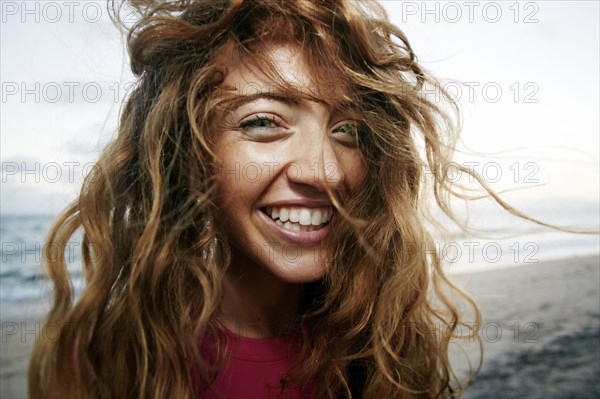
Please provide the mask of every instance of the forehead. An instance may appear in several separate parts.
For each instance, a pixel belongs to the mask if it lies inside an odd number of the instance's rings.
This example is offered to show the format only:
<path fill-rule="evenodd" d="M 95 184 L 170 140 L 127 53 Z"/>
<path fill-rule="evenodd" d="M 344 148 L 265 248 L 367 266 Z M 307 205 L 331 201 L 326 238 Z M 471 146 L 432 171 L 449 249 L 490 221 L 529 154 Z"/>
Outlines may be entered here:
<path fill-rule="evenodd" d="M 268 45 L 258 54 L 239 55 L 231 45 L 226 45 L 217 56 L 216 61 L 217 67 L 224 72 L 224 78 L 219 91 L 226 96 L 245 96 L 259 93 L 276 94 L 280 95 L 284 92 L 287 97 L 299 99 L 303 98 L 323 103 L 333 107 L 350 102 L 350 85 L 343 79 L 341 75 L 330 69 L 320 66 L 313 60 L 308 59 L 300 47 L 294 45 L 273 43 Z"/>

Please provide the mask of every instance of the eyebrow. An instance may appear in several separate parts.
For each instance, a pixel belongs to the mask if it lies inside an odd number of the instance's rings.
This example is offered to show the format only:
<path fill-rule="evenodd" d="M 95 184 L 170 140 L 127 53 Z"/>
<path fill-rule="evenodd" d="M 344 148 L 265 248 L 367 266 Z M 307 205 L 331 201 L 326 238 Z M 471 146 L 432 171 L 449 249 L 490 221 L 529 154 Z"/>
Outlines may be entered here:
<path fill-rule="evenodd" d="M 284 91 L 274 89 L 276 90 L 263 91 L 250 94 L 227 94 L 223 96 L 223 103 L 225 111 L 228 112 L 243 105 L 257 101 L 262 99 L 263 100 L 275 101 L 283 103 L 287 105 L 292 105 L 297 104 L 301 101 L 303 97 L 294 93 L 293 90 L 288 90 Z M 238 90 L 234 87 L 229 86 L 224 88 L 224 90 Z"/>
<path fill-rule="evenodd" d="M 276 101 L 288 105 L 295 105 L 299 103 L 303 100 L 307 100 L 320 103 L 332 109 L 343 110 L 354 112 L 357 109 L 356 104 L 349 101 L 344 101 L 336 104 L 332 104 L 309 95 L 303 94 L 298 90 L 291 89 L 287 90 L 275 90 L 264 91 L 251 94 L 232 94 L 224 96 L 223 103 L 223 110 L 226 114 L 246 104 L 263 99 L 263 100 Z M 235 87 L 227 86 L 223 90 L 238 90 Z"/>
<path fill-rule="evenodd" d="M 362 100 L 350 95 L 347 90 L 336 91 L 334 96 L 330 96 L 326 94 L 323 99 L 320 93 L 321 89 L 312 86 L 300 87 L 269 83 L 265 83 L 251 87 L 250 94 L 243 93 L 250 84 L 240 88 L 240 83 L 236 83 L 235 85 L 227 84 L 220 85 L 217 96 L 222 98 L 218 103 L 218 107 L 223 115 L 230 114 L 243 105 L 260 100 L 265 100 L 278 102 L 288 106 L 297 105 L 303 101 L 310 101 L 321 104 L 328 108 L 330 112 L 341 113 L 349 113 L 355 115 L 358 119 L 362 119 L 363 109 L 357 102 Z"/>

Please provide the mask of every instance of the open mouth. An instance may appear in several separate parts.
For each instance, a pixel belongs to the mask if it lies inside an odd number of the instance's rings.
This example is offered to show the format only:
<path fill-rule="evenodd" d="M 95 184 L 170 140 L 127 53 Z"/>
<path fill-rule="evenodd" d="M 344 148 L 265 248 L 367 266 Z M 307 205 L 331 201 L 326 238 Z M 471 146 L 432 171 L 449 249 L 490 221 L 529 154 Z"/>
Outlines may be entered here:
<path fill-rule="evenodd" d="M 326 226 L 330 221 L 333 215 L 333 210 L 329 207 L 316 208 L 296 207 L 266 207 L 259 209 L 264 213 L 274 220 L 276 224 L 287 230 L 295 232 L 308 232 L 318 230 Z"/>

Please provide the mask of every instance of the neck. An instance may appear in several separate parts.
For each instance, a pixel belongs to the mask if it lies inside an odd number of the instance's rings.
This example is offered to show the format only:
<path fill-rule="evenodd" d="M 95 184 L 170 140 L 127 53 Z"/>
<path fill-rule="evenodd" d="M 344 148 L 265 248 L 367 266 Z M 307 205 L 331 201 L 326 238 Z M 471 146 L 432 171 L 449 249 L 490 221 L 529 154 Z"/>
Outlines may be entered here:
<path fill-rule="evenodd" d="M 225 327 L 239 335 L 254 338 L 268 338 L 280 336 L 291 331 L 296 325 L 302 285 L 283 282 L 268 271 L 248 258 L 242 256 L 238 253 L 234 253 L 232 262 L 228 269 L 223 281 L 223 288 L 218 319 Z"/>

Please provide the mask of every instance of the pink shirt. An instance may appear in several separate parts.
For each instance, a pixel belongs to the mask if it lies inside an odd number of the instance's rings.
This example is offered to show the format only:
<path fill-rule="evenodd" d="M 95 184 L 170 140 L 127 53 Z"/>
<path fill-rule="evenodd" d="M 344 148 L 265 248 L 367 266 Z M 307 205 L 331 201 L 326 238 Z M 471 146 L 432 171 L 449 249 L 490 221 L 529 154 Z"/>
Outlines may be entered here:
<path fill-rule="evenodd" d="M 296 364 L 298 360 L 299 348 L 296 336 L 292 334 L 274 338 L 264 339 L 258 339 L 243 337 L 225 329 L 229 354 L 226 362 L 211 387 L 221 394 L 223 399 L 306 399 L 313 398 L 314 385 L 299 387 L 288 382 L 287 374 Z M 211 399 L 219 397 L 210 392 L 204 392 L 197 399 Z M 198 375 L 192 378 L 197 379 Z"/>

